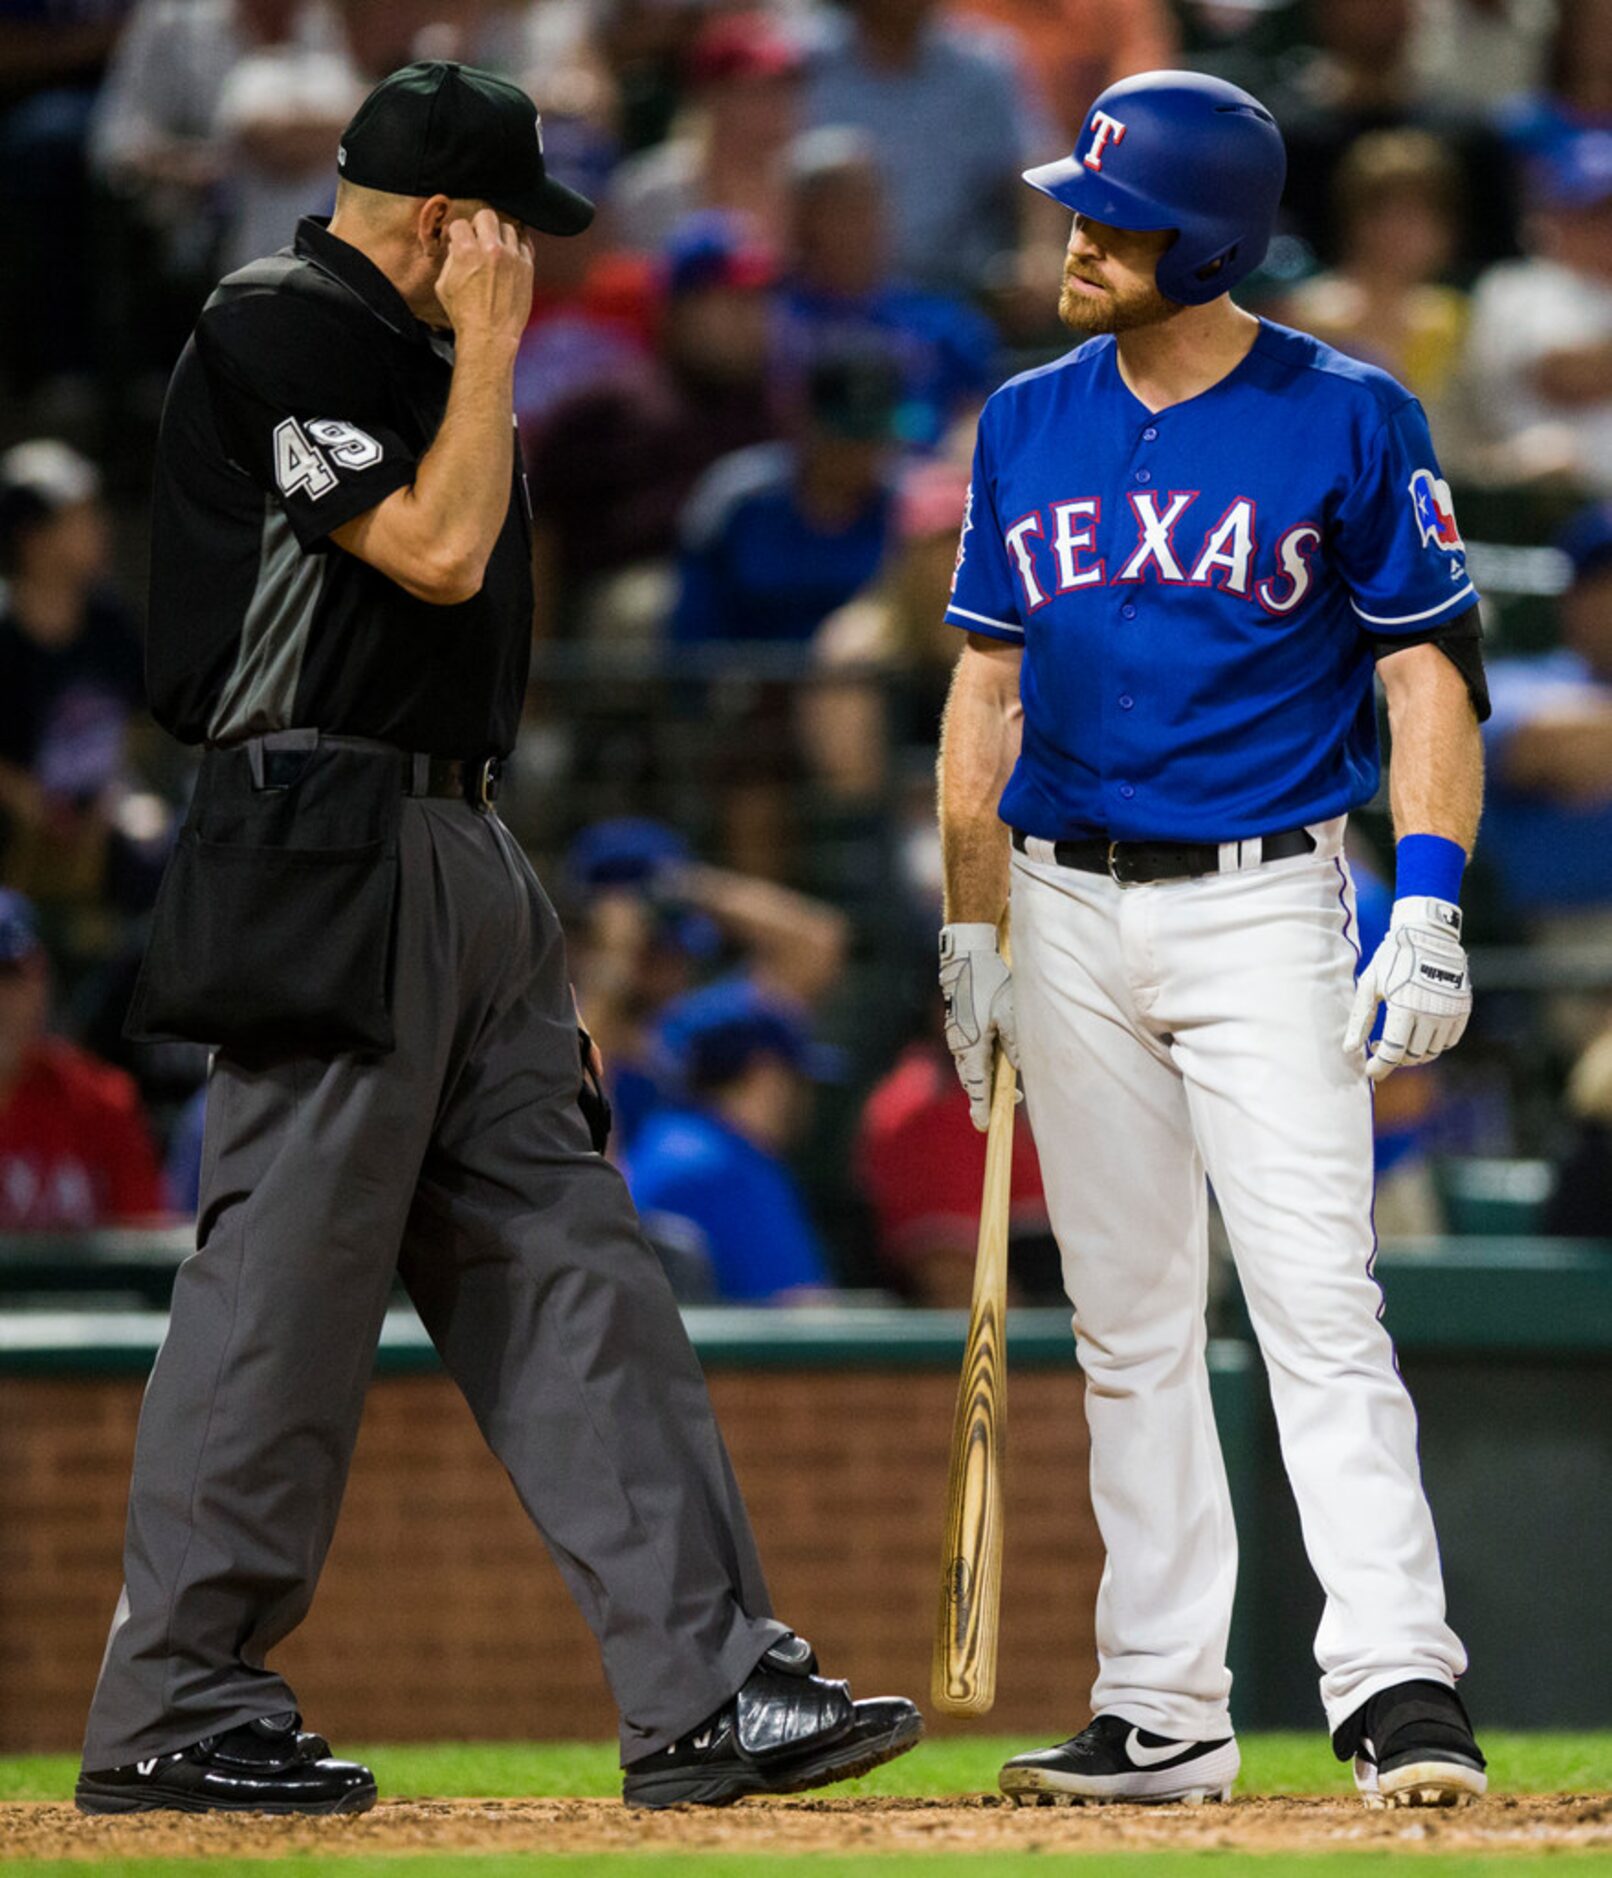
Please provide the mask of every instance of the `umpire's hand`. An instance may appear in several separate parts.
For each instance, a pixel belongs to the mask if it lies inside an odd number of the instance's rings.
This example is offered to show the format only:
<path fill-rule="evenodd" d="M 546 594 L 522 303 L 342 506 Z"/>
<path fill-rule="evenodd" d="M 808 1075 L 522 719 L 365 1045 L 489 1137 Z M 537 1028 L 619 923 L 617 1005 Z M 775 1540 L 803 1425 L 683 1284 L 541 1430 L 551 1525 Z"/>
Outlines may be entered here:
<path fill-rule="evenodd" d="M 512 345 L 518 343 L 530 316 L 533 293 L 533 263 L 530 237 L 519 226 L 500 219 L 492 209 L 478 209 L 472 221 L 455 220 L 447 228 L 448 254 L 436 282 L 436 296 L 449 318 L 458 342 L 480 338 L 507 340 Z"/>

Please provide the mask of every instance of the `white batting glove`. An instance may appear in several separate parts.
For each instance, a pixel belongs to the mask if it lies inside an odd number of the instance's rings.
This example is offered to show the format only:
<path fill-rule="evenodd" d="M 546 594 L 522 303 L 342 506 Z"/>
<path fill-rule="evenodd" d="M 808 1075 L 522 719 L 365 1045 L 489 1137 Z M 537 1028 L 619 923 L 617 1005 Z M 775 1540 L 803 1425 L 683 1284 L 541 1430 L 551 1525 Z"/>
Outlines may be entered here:
<path fill-rule="evenodd" d="M 940 984 L 946 1007 L 945 1035 L 970 1105 L 972 1123 L 979 1132 L 988 1131 L 995 1043 L 998 1039 L 1012 1064 L 1019 1065 L 1011 970 L 998 951 L 997 927 L 988 923 L 953 923 L 944 927 L 940 935 Z"/>
<path fill-rule="evenodd" d="M 1379 1082 L 1401 1064 L 1414 1065 L 1431 1061 L 1458 1042 L 1468 1023 L 1473 1002 L 1466 956 L 1460 941 L 1462 915 L 1459 906 L 1437 897 L 1411 897 L 1394 902 L 1389 932 L 1360 975 L 1345 1038 L 1345 1050 L 1351 1053 L 1364 1047 L 1373 1026 L 1379 1001 L 1387 1005 L 1383 1031 L 1366 1067 L 1369 1079 Z"/>

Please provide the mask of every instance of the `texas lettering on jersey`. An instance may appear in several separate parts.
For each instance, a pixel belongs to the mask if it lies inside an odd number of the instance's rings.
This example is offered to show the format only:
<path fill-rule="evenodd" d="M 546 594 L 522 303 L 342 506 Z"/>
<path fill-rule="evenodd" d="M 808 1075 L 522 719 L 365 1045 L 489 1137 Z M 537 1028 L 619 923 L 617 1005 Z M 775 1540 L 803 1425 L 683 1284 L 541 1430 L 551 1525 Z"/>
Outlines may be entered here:
<path fill-rule="evenodd" d="M 1184 526 L 1200 492 L 1127 493 L 1128 519 L 1105 531 L 1101 496 L 1085 496 L 1056 502 L 1019 518 L 1003 531 L 1026 611 L 1034 614 L 1053 597 L 1090 587 L 1141 584 L 1211 586 L 1256 603 L 1273 616 L 1286 615 L 1301 603 L 1313 583 L 1311 560 L 1322 539 L 1322 528 L 1309 518 L 1287 527 L 1266 556 L 1258 560 L 1258 508 L 1254 499 L 1238 497 L 1204 530 Z"/>

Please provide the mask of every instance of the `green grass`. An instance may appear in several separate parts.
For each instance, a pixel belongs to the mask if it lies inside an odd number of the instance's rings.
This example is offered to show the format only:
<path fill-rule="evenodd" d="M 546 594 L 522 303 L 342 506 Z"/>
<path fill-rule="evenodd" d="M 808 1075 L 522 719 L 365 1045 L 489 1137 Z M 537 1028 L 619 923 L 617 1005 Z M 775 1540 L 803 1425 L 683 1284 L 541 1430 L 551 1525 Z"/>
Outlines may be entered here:
<path fill-rule="evenodd" d="M 613 1746 L 593 1743 L 472 1743 L 372 1746 L 339 1742 L 338 1751 L 364 1760 L 375 1769 L 383 1797 L 507 1798 L 560 1796 L 611 1797 L 619 1794 L 619 1771 Z M 1612 1791 L 1612 1733 L 1500 1733 L 1484 1731 L 1493 1790 L 1511 1792 Z M 956 1736 L 932 1741 L 866 1779 L 835 1790 L 840 1793 L 940 1796 L 994 1790 L 1001 1760 L 1040 1741 L 1015 1738 Z M 1345 1793 L 1351 1789 L 1348 1770 L 1335 1761 L 1321 1732 L 1242 1736 L 1243 1770 L 1239 1790 L 1244 1793 Z M 0 1800 L 63 1800 L 70 1797 L 77 1762 L 72 1756 L 34 1756 L 0 1760 Z"/>

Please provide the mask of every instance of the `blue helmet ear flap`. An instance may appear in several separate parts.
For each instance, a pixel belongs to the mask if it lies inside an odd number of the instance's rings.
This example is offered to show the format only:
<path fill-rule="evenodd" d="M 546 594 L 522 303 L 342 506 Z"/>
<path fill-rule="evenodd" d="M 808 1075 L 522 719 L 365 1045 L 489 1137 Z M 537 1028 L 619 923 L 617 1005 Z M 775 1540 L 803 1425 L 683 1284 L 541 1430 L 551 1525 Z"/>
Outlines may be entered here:
<path fill-rule="evenodd" d="M 1229 290 L 1230 285 L 1244 276 L 1236 266 L 1241 241 L 1233 241 L 1207 260 L 1196 265 L 1170 264 L 1179 244 L 1179 240 L 1160 258 L 1156 271 L 1156 282 L 1161 293 L 1178 304 L 1191 305 L 1204 304 Z"/>

